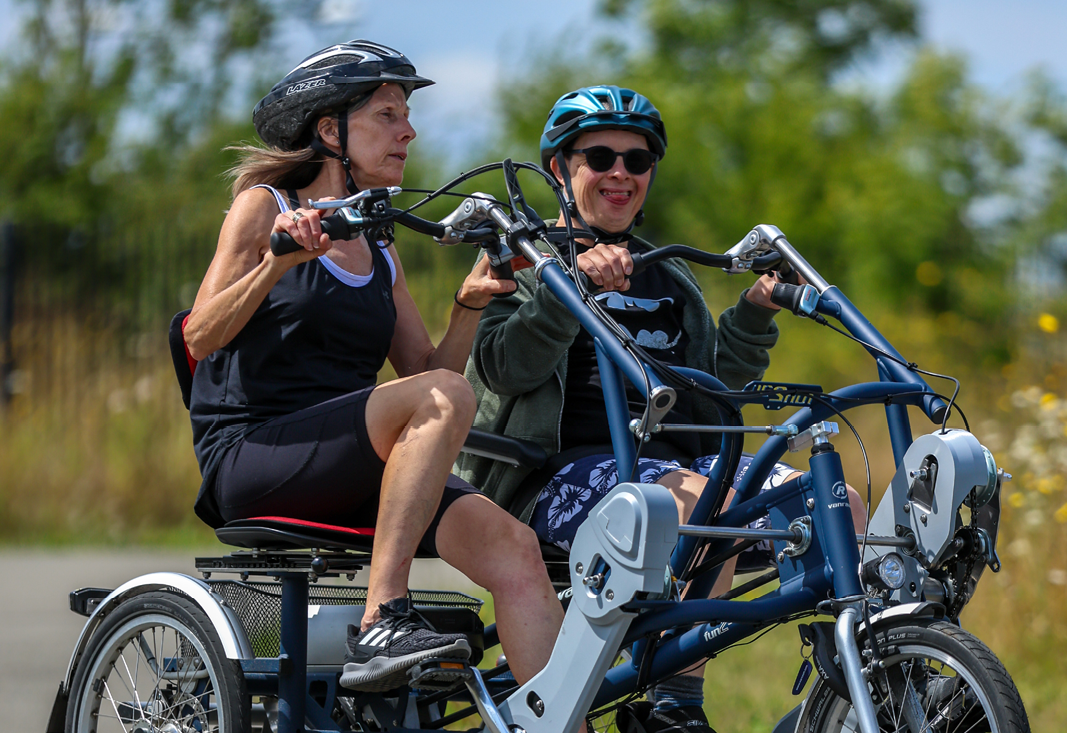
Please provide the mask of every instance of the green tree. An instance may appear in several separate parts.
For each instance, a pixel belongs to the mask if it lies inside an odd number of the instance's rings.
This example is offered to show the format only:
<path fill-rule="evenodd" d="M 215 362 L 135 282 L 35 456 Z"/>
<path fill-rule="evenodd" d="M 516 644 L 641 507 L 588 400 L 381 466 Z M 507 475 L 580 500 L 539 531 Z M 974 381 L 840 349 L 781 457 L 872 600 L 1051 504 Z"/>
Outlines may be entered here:
<path fill-rule="evenodd" d="M 1025 223 L 1052 213 L 1055 187 L 1049 189 L 1045 205 L 1011 208 L 1031 195 L 1020 183 L 1029 170 L 1026 140 L 1041 124 L 1054 132 L 1064 106 L 1049 94 L 1027 119 L 1019 117 L 1020 100 L 992 99 L 969 81 L 964 60 L 923 50 L 918 46 L 915 3 L 902 1 L 824 0 L 802 3 L 769 1 L 611 0 L 601 5 L 607 15 L 635 17 L 649 35 L 644 47 L 630 50 L 615 44 L 592 45 L 588 54 L 562 53 L 547 75 L 506 90 L 506 135 L 532 150 L 552 101 L 576 85 L 607 82 L 633 87 L 650 97 L 666 119 L 669 147 L 650 195 L 645 232 L 657 241 L 680 241 L 721 252 L 742 238 L 756 223 L 776 223 L 819 270 L 866 309 L 892 309 L 893 313 L 953 314 L 941 322 L 945 339 L 994 361 L 1005 361 L 1015 341 L 1011 307 L 1016 300 L 1016 264 L 1027 239 L 1015 235 Z M 844 74 L 854 62 L 872 56 L 887 41 L 911 43 L 919 50 L 903 79 L 893 90 L 861 89 Z M 735 294 L 720 299 L 721 277 L 705 272 L 711 301 L 726 306 Z"/>

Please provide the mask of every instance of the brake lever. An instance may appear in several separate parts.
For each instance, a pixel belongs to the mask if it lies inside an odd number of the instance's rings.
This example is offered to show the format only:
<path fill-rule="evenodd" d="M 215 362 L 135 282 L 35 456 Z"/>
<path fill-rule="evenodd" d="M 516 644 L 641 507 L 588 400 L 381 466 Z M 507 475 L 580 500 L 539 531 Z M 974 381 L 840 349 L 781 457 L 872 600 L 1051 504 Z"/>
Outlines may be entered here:
<path fill-rule="evenodd" d="M 464 234 L 473 230 L 484 222 L 489 219 L 489 206 L 500 203 L 487 194 L 475 193 L 466 199 L 451 213 L 439 222 L 445 229 L 444 236 L 434 238 L 440 245 L 447 246 L 458 244 L 464 241 L 473 241 L 465 239 Z"/>
<path fill-rule="evenodd" d="M 308 200 L 309 208 L 321 210 L 349 207 L 358 204 L 363 204 L 388 199 L 403 192 L 400 187 L 392 186 L 365 190 L 343 199 Z"/>
<path fill-rule="evenodd" d="M 752 269 L 753 260 L 762 255 L 767 254 L 771 251 L 770 243 L 765 241 L 760 235 L 758 231 L 754 229 L 735 245 L 728 250 L 724 254 L 732 258 L 732 264 L 728 267 L 721 268 L 728 274 L 742 274 L 748 272 Z"/>

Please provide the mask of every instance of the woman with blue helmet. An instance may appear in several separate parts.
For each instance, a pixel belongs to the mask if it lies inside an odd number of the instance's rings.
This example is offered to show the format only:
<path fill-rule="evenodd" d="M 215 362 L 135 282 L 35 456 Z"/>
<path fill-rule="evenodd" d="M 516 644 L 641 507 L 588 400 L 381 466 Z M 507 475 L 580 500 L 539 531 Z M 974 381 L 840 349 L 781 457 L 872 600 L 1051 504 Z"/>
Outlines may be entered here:
<path fill-rule="evenodd" d="M 776 279 L 765 274 L 714 322 L 693 274 L 681 261 L 668 259 L 633 277 L 631 252 L 652 247 L 631 232 L 640 223 L 647 194 L 668 145 L 662 117 L 649 100 L 632 90 L 607 85 L 581 88 L 562 96 L 551 109 L 540 140 L 541 164 L 564 185 L 571 214 L 593 239 L 578 240 L 577 265 L 601 291 L 594 297 L 640 346 L 664 363 L 702 369 L 736 389 L 763 376 L 778 332 L 773 320 L 778 308 L 769 299 Z M 534 529 L 543 541 L 566 549 L 591 508 L 618 482 L 593 340 L 577 320 L 547 288 L 538 288 L 531 269 L 516 272 L 517 291 L 490 303 L 478 327 L 466 374 L 479 398 L 475 427 L 537 442 L 552 456 L 546 469 L 535 472 L 464 454 L 459 459 L 460 474 Z M 671 432 L 658 435 L 643 448 L 637 471 L 641 483 L 659 483 L 672 491 L 683 522 L 694 508 L 717 453 L 714 436 Z M 712 731 L 702 710 L 702 669 L 655 687 L 650 695 L 656 706 L 644 703 L 623 710 L 620 730 L 648 731 L 685 730 L 697 733 Z M 714 407 L 700 396 L 684 393 L 663 422 L 713 425 L 718 420 Z M 787 480 L 796 470 L 779 463 L 765 489 Z M 645 402 L 632 386 L 627 389 L 632 414 L 640 418 Z M 766 562 L 767 546 L 762 557 L 742 556 L 742 562 Z M 734 570 L 728 566 L 719 583 L 727 584 Z M 738 480 L 751 461 L 746 456 L 739 467 Z"/>

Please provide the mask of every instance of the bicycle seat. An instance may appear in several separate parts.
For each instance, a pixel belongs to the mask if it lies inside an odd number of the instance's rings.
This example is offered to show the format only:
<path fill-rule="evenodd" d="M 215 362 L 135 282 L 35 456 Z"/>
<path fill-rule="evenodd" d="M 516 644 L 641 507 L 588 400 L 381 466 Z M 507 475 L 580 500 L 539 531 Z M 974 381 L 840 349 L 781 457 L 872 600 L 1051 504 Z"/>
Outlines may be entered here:
<path fill-rule="evenodd" d="M 313 548 L 322 551 L 371 553 L 373 544 L 374 528 L 351 528 L 286 517 L 266 516 L 231 521 L 216 530 L 216 535 L 221 542 L 238 547 L 268 551 L 300 550 Z M 432 557 L 420 551 L 415 557 Z"/>

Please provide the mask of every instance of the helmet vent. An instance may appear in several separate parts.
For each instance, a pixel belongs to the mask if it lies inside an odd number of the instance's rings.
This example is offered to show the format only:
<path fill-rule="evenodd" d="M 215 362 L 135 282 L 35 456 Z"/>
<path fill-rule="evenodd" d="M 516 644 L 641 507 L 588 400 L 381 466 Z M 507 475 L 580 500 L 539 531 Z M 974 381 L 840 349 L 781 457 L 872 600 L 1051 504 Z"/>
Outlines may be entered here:
<path fill-rule="evenodd" d="M 597 94 L 596 93 L 595 97 L 600 104 L 601 104 L 602 108 L 608 111 L 614 111 L 614 105 L 613 101 L 609 95 Z"/>
<path fill-rule="evenodd" d="M 555 126 L 559 126 L 564 124 L 578 117 L 582 117 L 584 113 L 577 111 L 569 111 L 560 116 L 555 122 Z"/>
<path fill-rule="evenodd" d="M 304 68 L 315 69 L 332 67 L 350 63 L 359 63 L 367 60 L 367 56 L 360 54 L 354 54 L 350 51 L 346 51 L 343 55 L 337 55 L 326 58 L 321 58 Z"/>

